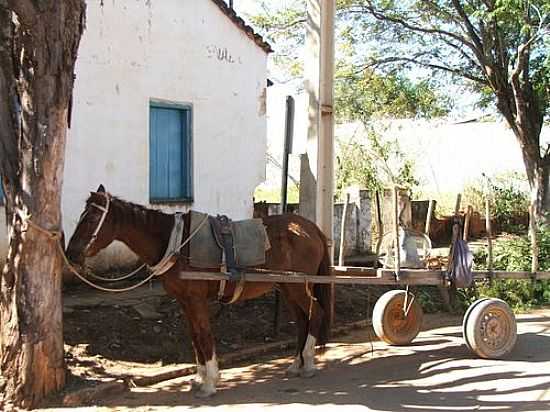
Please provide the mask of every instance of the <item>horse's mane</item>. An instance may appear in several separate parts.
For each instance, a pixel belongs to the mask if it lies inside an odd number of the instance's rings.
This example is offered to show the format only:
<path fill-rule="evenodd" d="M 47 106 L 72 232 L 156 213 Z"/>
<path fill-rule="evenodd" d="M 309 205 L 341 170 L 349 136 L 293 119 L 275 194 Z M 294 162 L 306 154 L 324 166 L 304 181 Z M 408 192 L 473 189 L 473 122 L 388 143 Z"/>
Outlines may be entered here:
<path fill-rule="evenodd" d="M 156 226 L 161 231 L 166 229 L 161 225 L 174 215 L 156 209 L 150 208 L 143 205 L 131 202 L 109 194 L 111 203 L 112 210 L 117 221 L 132 225 L 145 225 L 153 228 Z"/>

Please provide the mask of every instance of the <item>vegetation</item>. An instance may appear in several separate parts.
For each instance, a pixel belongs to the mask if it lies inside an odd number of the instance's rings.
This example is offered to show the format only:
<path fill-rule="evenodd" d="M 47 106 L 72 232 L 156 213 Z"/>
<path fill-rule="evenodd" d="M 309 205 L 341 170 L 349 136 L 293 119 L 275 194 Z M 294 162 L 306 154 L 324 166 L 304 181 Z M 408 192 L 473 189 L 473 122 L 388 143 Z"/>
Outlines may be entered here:
<path fill-rule="evenodd" d="M 413 189 L 420 183 L 414 178 L 414 161 L 400 150 L 397 140 L 386 139 L 377 131 L 370 126 L 367 130 L 367 138 L 363 143 L 353 139 L 349 141 L 337 141 L 338 149 L 336 173 L 336 196 L 340 199 L 345 188 L 355 185 L 374 191 L 380 190 L 385 187 L 390 187 L 394 185 L 398 185 Z"/>
<path fill-rule="evenodd" d="M 550 304 L 550 281 L 546 280 L 533 282 L 529 280 L 498 280 L 498 281 L 479 283 L 476 291 L 463 291 L 464 303 L 469 304 L 478 297 L 496 297 L 504 300 L 516 311 L 525 310 L 537 305 Z M 494 247 L 493 265 L 495 270 L 516 271 L 529 271 L 531 267 L 531 244 L 528 236 L 520 236 L 516 235 L 497 240 Z M 538 232 L 540 271 L 550 271 L 550 228 L 543 228 Z M 474 254 L 474 269 L 481 270 L 487 269 L 487 249 L 481 249 Z"/>
<path fill-rule="evenodd" d="M 500 231 L 519 234 L 526 232 L 528 220 L 529 195 L 527 182 L 523 174 L 515 172 L 505 172 L 491 178 L 485 177 L 469 184 L 465 187 L 463 199 L 464 203 L 471 204 L 475 210 L 481 211 L 485 210 L 485 200 L 488 195 L 490 199 L 491 214 L 496 224 L 496 231 Z"/>
<path fill-rule="evenodd" d="M 534 214 L 538 221 L 550 207 L 550 196 L 546 196 L 550 169 L 550 152 L 540 138 L 544 120 L 550 109 L 550 57 L 548 53 L 550 26 L 550 3 L 546 0 L 512 0 L 432 1 L 416 0 L 406 1 L 384 0 L 337 0 L 337 27 L 340 46 L 339 57 L 345 61 L 342 72 L 354 74 L 350 78 L 343 77 L 350 87 L 342 96 L 351 95 L 354 103 L 359 100 L 360 108 L 368 107 L 369 99 L 378 100 L 376 83 L 384 84 L 387 78 L 396 79 L 398 85 L 403 85 L 400 79 L 407 78 L 421 81 L 414 84 L 420 91 L 428 78 L 428 86 L 437 85 L 446 95 L 459 83 L 477 94 L 479 105 L 493 105 L 505 119 L 519 141 L 533 200 Z M 279 61 L 293 62 L 294 74 L 300 74 L 297 57 L 304 40 L 305 0 L 285 1 L 285 9 L 263 0 L 263 12 L 254 18 L 254 23 L 262 29 L 279 48 L 283 44 Z M 360 89 L 362 79 L 366 79 L 364 92 L 368 95 L 355 98 L 353 88 Z M 391 115 L 403 112 L 382 106 L 382 111 Z M 402 108 L 401 99 L 389 99 L 390 106 L 395 102 Z M 358 109 L 352 103 L 349 109 L 354 116 Z M 415 113 L 431 113 L 421 107 Z M 342 113 L 347 113 L 348 108 L 341 108 Z M 370 108 L 367 113 L 377 113 Z M 415 101 L 431 101 L 423 98 Z"/>
<path fill-rule="evenodd" d="M 370 69 L 358 71 L 353 64 L 341 60 L 337 65 L 335 76 L 335 105 L 337 122 L 354 121 L 360 121 L 365 124 L 374 119 L 393 118 L 428 118 L 441 117 L 448 114 L 452 106 L 450 98 L 437 92 L 433 84 L 427 79 L 419 80 L 415 82 L 402 75 L 391 73 L 381 75 Z"/>
<path fill-rule="evenodd" d="M 280 203 L 281 199 L 281 192 L 279 188 L 268 188 L 260 186 L 255 190 L 254 197 L 254 202 L 260 202 L 264 201 L 268 203 Z M 299 199 L 299 190 L 297 186 L 290 184 L 288 187 L 287 199 L 288 203 L 298 203 Z"/>

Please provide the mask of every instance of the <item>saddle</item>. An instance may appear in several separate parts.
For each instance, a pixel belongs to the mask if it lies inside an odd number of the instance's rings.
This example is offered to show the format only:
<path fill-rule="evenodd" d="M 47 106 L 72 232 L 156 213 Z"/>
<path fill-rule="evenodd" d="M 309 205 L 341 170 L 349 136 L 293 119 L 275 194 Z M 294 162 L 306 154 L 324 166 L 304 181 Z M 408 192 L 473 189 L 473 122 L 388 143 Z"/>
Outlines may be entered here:
<path fill-rule="evenodd" d="M 226 216 L 208 216 L 208 222 L 199 228 L 207 215 L 196 211 L 190 211 L 190 232 L 198 231 L 190 241 L 189 256 L 190 267 L 205 269 L 219 268 L 224 265 L 233 274 L 237 268 L 253 267 L 263 265 L 266 258 L 266 252 L 270 247 L 265 227 L 261 219 L 251 219 L 239 221 L 233 221 Z"/>
<path fill-rule="evenodd" d="M 223 303 L 232 303 L 238 299 L 244 287 L 245 279 L 243 273 L 245 268 L 256 267 L 265 264 L 266 258 L 266 251 L 271 247 L 262 219 L 252 219 L 237 221 L 233 221 L 226 216 L 208 216 L 208 223 L 198 227 L 207 215 L 196 211 L 190 211 L 190 233 L 198 230 L 190 242 L 189 253 L 189 263 L 191 267 L 203 269 L 215 269 L 229 273 L 230 280 L 236 284 L 233 296 L 229 301 L 223 298 L 226 285 L 226 280 L 220 280 L 219 300 Z"/>

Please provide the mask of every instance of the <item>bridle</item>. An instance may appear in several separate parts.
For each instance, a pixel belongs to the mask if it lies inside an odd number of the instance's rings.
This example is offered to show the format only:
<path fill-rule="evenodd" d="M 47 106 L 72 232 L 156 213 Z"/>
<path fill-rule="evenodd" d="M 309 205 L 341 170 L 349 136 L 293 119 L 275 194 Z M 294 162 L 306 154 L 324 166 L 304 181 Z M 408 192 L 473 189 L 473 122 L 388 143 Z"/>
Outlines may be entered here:
<path fill-rule="evenodd" d="M 191 241 L 191 240 L 208 221 L 208 214 L 189 236 L 185 240 L 181 239 L 181 243 L 172 250 L 168 251 L 158 264 L 150 268 L 150 273 L 146 278 L 129 287 L 117 289 L 106 288 L 96 284 L 81 274 L 67 257 L 62 243 L 63 233 L 46 229 L 32 221 L 31 215 L 20 210 L 16 210 L 20 217 L 23 223 L 22 227 L 25 232 L 29 227 L 34 229 L 41 233 L 46 235 L 55 242 L 58 251 L 62 257 L 67 268 L 77 277 L 82 281 L 90 286 L 102 291 L 111 292 L 126 292 L 137 288 L 152 280 L 155 277 L 161 276 L 171 268 L 175 262 L 174 258 L 179 251 Z M 105 206 L 92 202 L 87 206 L 92 206 L 101 211 L 102 215 L 93 234 L 82 253 L 84 253 L 92 246 L 98 235 L 109 212 L 111 203 L 111 195 L 106 192 L 95 192 L 104 196 L 106 200 Z M 125 280 L 139 272 L 142 268 L 148 266 L 144 264 L 131 273 L 123 276 L 117 279 L 108 279 L 95 276 L 91 276 L 95 278 L 106 281 L 114 281 Z M 80 218 L 77 227 L 84 219 L 89 212 L 87 207 Z M 174 243 L 176 246 L 179 242 L 172 242 L 172 238 L 178 230 L 174 230 L 176 225 L 173 226 L 170 243 Z"/>
<path fill-rule="evenodd" d="M 99 233 L 108 214 L 110 206 L 111 201 L 109 193 L 102 193 L 106 200 L 105 206 L 100 205 L 94 202 L 90 202 L 90 206 L 94 207 L 100 210 L 102 214 L 98 224 L 89 241 L 83 250 L 84 256 L 88 250 L 94 243 Z M 82 220 L 85 215 L 83 215 L 81 219 Z"/>

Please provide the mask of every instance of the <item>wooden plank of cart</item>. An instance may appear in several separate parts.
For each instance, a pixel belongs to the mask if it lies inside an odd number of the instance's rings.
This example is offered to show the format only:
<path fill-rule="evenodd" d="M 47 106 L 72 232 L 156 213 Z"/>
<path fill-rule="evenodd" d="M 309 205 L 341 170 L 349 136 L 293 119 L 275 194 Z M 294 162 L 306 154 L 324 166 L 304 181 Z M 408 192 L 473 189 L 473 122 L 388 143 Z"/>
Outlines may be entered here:
<path fill-rule="evenodd" d="M 338 284 L 369 285 L 384 285 L 400 287 L 426 285 L 450 287 L 446 270 L 401 269 L 397 278 L 394 269 L 378 269 L 359 267 L 334 266 L 328 276 L 283 271 L 247 272 L 243 274 L 247 282 Z M 511 351 L 516 341 L 516 324 L 514 315 L 506 304 L 501 300 L 483 298 L 473 303 L 465 314 L 463 324 L 463 335 L 468 347 L 480 357 L 494 359 L 503 357 Z M 412 293 L 407 290 L 393 290 L 383 294 L 376 303 L 373 313 L 373 326 L 378 336 L 388 343 L 395 345 L 406 345 L 412 342 L 420 330 L 422 318 L 422 308 Z M 550 279 L 550 272 L 515 272 L 493 271 L 474 271 L 474 280 L 497 279 L 529 279 L 533 280 Z M 230 279 L 230 274 L 224 273 L 185 272 L 180 275 L 187 280 L 211 280 Z"/>

